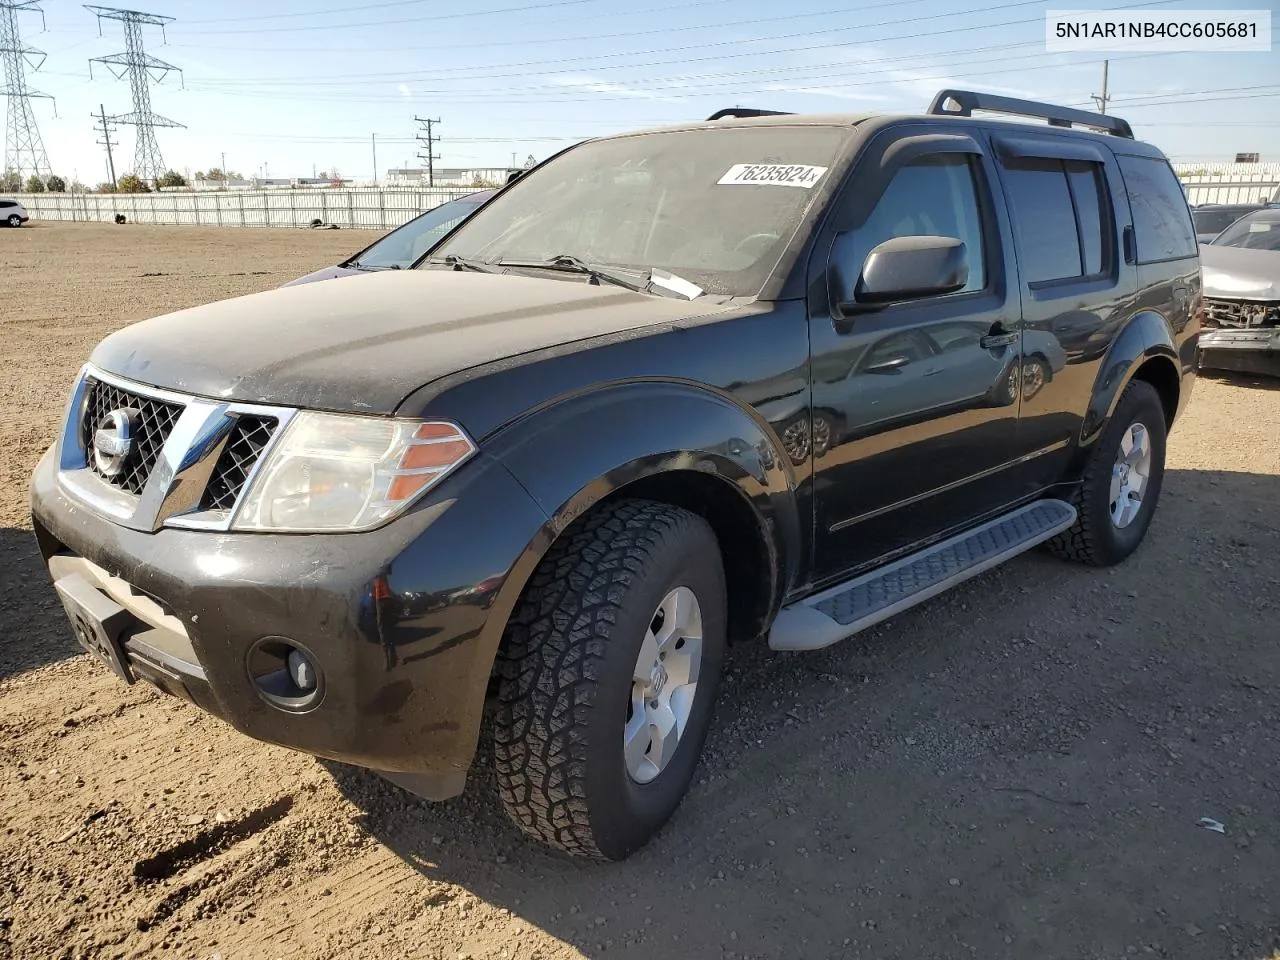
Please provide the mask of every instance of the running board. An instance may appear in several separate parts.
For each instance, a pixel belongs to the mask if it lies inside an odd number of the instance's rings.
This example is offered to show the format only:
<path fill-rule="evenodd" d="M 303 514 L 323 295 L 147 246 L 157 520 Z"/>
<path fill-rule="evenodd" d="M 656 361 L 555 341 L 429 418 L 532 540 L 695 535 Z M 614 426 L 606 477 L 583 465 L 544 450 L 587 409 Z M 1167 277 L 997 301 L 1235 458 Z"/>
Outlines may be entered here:
<path fill-rule="evenodd" d="M 769 634 L 769 647 L 782 651 L 815 650 L 831 645 L 926 600 L 1045 541 L 1074 525 L 1077 515 L 1075 508 L 1059 499 L 1038 500 L 966 532 L 781 609 Z"/>

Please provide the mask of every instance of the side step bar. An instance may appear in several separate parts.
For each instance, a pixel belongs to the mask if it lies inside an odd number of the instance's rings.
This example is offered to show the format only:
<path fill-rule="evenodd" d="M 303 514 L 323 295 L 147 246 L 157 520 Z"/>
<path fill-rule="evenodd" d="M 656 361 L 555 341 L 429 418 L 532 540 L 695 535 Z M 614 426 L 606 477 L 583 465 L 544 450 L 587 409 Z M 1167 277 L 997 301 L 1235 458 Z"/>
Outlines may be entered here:
<path fill-rule="evenodd" d="M 1074 525 L 1077 515 L 1075 508 L 1060 499 L 1038 500 L 964 533 L 783 608 L 776 618 L 769 636 L 769 647 L 782 651 L 815 650 L 831 645 L 926 600 L 1045 541 Z"/>

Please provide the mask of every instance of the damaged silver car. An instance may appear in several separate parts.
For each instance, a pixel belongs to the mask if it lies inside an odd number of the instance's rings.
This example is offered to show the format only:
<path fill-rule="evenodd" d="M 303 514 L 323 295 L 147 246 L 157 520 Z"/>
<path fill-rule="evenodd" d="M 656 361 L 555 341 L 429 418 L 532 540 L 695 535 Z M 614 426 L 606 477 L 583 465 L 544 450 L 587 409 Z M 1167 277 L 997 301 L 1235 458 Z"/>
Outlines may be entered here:
<path fill-rule="evenodd" d="M 1280 208 L 1266 208 L 1254 212 L 1235 222 L 1209 244 L 1201 245 L 1204 304 L 1203 328 L 1199 342 L 1199 365 L 1204 368 L 1280 376 Z"/>

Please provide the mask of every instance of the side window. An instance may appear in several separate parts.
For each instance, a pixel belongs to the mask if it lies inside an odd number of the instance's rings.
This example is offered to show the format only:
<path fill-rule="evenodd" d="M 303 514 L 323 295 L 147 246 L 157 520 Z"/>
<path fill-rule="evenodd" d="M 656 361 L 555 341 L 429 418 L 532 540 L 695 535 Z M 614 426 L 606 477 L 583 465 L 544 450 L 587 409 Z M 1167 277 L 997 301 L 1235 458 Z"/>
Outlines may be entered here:
<path fill-rule="evenodd" d="M 0 209 L 7 209 L 15 206 L 15 202 L 0 200 Z"/>
<path fill-rule="evenodd" d="M 1118 157 L 1121 172 L 1126 184 L 1133 219 L 1137 261 L 1143 263 L 1196 256 L 1198 250 L 1190 210 L 1180 184 L 1168 163 L 1161 159 L 1123 155 Z"/>
<path fill-rule="evenodd" d="M 1018 257 L 1025 283 L 1032 284 L 1101 276 L 1110 270 L 1110 217 L 1100 165 L 1092 162 L 1034 158 L 1020 158 L 1006 164 L 1004 176 L 1018 243 Z"/>
<path fill-rule="evenodd" d="M 959 239 L 966 245 L 969 262 L 969 279 L 961 293 L 983 289 L 986 285 L 985 251 L 977 192 L 970 160 L 966 154 L 943 154 L 926 157 L 903 167 L 893 176 L 865 223 L 855 231 L 857 264 L 859 270 L 873 248 L 889 239 L 907 236 L 938 236 Z"/>

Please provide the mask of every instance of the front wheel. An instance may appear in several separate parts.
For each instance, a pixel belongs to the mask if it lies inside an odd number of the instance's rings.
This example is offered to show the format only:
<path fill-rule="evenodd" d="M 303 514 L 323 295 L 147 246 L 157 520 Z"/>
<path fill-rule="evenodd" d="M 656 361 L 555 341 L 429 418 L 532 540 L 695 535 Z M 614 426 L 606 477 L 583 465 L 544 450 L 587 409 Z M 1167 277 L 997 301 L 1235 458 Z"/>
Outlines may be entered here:
<path fill-rule="evenodd" d="M 15 228 L 21 227 L 22 221 L 20 217 L 16 215 L 10 215 L 7 219 L 8 227 Z"/>
<path fill-rule="evenodd" d="M 500 796 L 509 815 L 527 834 L 571 854 L 599 860 L 621 860 L 646 843 L 673 813 L 688 788 L 709 726 L 726 644 L 726 590 L 720 552 L 714 532 L 701 517 L 680 508 L 645 500 L 622 500 L 586 516 L 560 539 L 537 568 L 507 630 L 501 662 L 494 736 L 495 769 Z"/>
<path fill-rule="evenodd" d="M 1049 549 L 1063 557 L 1099 566 L 1111 566 L 1127 558 L 1141 543 L 1151 522 L 1158 500 L 1164 476 L 1166 429 L 1163 405 L 1154 387 L 1144 381 L 1133 381 L 1126 387 L 1111 418 L 1088 457 L 1082 483 L 1072 500 L 1079 514 L 1074 526 L 1048 542 Z"/>

